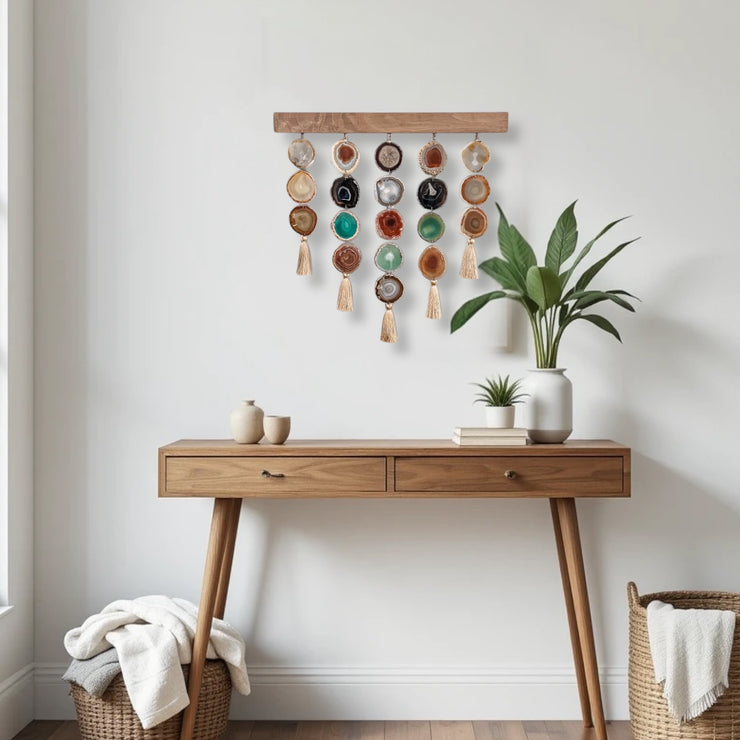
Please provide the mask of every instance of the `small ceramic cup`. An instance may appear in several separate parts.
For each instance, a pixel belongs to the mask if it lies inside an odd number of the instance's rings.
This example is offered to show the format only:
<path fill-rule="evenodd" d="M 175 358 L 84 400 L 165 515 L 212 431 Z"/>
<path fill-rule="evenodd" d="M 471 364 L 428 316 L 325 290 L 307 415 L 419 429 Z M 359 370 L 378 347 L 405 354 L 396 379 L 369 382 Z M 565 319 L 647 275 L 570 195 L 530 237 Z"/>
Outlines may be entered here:
<path fill-rule="evenodd" d="M 287 439 L 289 435 L 291 426 L 291 416 L 265 415 L 263 422 L 265 440 L 272 444 L 283 444 Z"/>

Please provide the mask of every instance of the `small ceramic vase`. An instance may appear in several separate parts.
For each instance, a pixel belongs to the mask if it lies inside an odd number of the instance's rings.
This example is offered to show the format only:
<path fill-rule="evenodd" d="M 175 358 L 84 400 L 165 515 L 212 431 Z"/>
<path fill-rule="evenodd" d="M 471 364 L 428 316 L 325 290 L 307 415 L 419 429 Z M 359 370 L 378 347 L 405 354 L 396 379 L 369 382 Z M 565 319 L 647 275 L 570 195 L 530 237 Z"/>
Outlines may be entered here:
<path fill-rule="evenodd" d="M 245 400 L 230 413 L 230 426 L 232 437 L 237 443 L 244 444 L 256 444 L 261 440 L 264 434 L 263 423 L 264 413 L 262 409 L 256 406 L 254 400 Z"/>
<path fill-rule="evenodd" d="M 508 406 L 487 406 L 485 410 L 486 414 L 486 425 L 490 428 L 505 428 L 509 429 L 514 427 L 515 413 L 515 406 L 510 405 Z"/>
<path fill-rule="evenodd" d="M 272 444 L 283 444 L 289 436 L 291 424 L 291 418 L 287 416 L 268 415 L 264 417 L 264 432 L 266 440 Z"/>

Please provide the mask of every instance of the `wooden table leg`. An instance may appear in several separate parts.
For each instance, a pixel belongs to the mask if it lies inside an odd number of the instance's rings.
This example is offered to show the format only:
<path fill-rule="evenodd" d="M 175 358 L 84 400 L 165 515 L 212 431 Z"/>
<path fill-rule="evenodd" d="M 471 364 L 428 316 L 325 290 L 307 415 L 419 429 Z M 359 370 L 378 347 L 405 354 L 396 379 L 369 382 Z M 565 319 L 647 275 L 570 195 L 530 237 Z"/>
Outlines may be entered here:
<path fill-rule="evenodd" d="M 228 500 L 231 505 L 231 509 L 228 513 L 228 528 L 222 562 L 222 566 L 219 581 L 214 609 L 214 617 L 223 619 L 228 591 L 240 513 L 242 500 L 238 498 Z"/>
<path fill-rule="evenodd" d="M 555 500 L 555 508 L 561 531 L 563 550 L 571 592 L 577 632 L 580 645 L 592 719 L 598 740 L 607 740 L 606 726 L 603 709 L 591 617 L 575 502 L 574 498 L 560 498 Z"/>
<path fill-rule="evenodd" d="M 231 563 L 227 562 L 233 554 L 233 542 L 235 538 L 239 512 L 239 506 L 235 506 L 233 499 L 215 498 L 201 595 L 188 684 L 189 704 L 184 711 L 180 736 L 180 740 L 191 740 L 194 727 L 212 621 L 219 592 L 224 606 L 228 584 L 222 585 L 222 578 L 230 576 Z M 241 503 L 241 499 L 236 499 L 237 505 Z"/>
<path fill-rule="evenodd" d="M 588 690 L 585 675 L 585 670 L 573 600 L 573 596 L 564 549 L 561 525 L 557 508 L 556 499 L 550 499 L 550 505 L 560 570 L 567 615 L 580 703 L 584 726 L 589 727 L 593 726 Z"/>

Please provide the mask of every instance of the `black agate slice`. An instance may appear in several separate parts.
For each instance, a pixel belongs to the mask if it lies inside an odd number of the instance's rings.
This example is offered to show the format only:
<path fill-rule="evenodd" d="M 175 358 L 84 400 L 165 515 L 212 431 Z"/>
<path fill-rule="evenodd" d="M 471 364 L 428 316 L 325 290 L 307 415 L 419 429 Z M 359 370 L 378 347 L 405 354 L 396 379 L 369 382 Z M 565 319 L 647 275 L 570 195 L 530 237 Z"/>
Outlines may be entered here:
<path fill-rule="evenodd" d="M 348 208 L 354 208 L 358 202 L 360 193 L 358 184 L 353 177 L 346 176 L 335 179 L 331 188 L 331 196 L 337 206 Z"/>
<path fill-rule="evenodd" d="M 447 196 L 447 188 L 444 182 L 436 178 L 431 177 L 424 180 L 418 187 L 417 196 L 420 204 L 425 208 L 430 210 L 434 210 L 440 207 L 446 202 Z"/>

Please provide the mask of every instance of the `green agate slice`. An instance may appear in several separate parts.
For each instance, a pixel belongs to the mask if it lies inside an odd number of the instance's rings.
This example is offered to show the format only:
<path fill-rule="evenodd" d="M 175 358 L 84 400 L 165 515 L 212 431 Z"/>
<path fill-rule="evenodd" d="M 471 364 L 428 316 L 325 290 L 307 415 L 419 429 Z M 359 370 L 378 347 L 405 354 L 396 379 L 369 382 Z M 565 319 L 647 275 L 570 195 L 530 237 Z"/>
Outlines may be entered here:
<path fill-rule="evenodd" d="M 376 253 L 374 258 L 376 266 L 381 270 L 385 272 L 392 272 L 400 267 L 403 259 L 401 251 L 396 245 L 390 243 L 386 243 L 379 248 Z"/>
<path fill-rule="evenodd" d="M 431 212 L 421 216 L 418 222 L 417 229 L 419 236 L 427 242 L 436 242 L 441 238 L 445 230 L 445 225 L 443 219 L 437 213 Z"/>
<path fill-rule="evenodd" d="M 344 241 L 348 241 L 354 238 L 359 233 L 359 220 L 350 211 L 340 211 L 334 218 L 331 224 L 332 231 L 338 238 Z"/>

